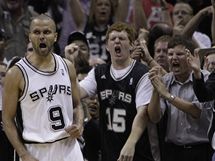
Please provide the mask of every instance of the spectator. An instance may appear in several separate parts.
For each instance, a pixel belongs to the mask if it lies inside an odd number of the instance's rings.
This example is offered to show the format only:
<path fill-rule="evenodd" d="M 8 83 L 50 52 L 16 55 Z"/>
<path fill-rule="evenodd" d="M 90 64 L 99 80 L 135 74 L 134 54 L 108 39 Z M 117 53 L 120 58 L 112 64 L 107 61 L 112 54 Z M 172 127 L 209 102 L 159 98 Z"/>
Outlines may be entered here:
<path fill-rule="evenodd" d="M 98 64 L 102 64 L 106 62 L 101 59 L 102 58 L 90 58 L 89 44 L 88 41 L 85 36 L 84 33 L 78 31 L 70 33 L 70 34 L 68 38 L 68 44 L 65 48 L 65 57 L 71 61 L 74 62 L 77 74 L 78 73 L 79 73 L 81 69 L 79 68 L 83 68 L 86 67 L 90 65 L 91 66 L 95 66 Z"/>
<path fill-rule="evenodd" d="M 177 2 L 174 7 L 172 17 L 173 23 L 174 34 L 176 35 L 180 34 L 188 38 L 189 39 L 193 39 L 197 44 L 200 48 L 204 48 L 211 47 L 211 41 L 208 35 L 205 34 L 201 32 L 198 32 L 197 30 L 200 23 L 205 17 L 211 14 L 211 12 L 209 8 L 205 8 L 200 11 L 195 15 L 194 15 L 192 7 L 187 3 L 183 2 Z M 170 22 L 171 18 L 167 18 L 163 21 L 169 24 L 171 24 L 172 22 Z M 165 14 L 164 12 L 161 13 Z"/>
<path fill-rule="evenodd" d="M 169 25 L 165 23 L 159 23 L 155 24 L 152 28 L 151 27 L 149 31 L 147 44 L 149 51 L 152 56 L 153 58 L 154 56 L 154 54 L 155 50 L 154 52 L 155 41 L 160 37 L 166 35 L 172 36 L 173 34 L 173 28 Z"/>
<path fill-rule="evenodd" d="M 146 161 L 153 160 L 151 152 L 146 128 L 148 120 L 147 114 L 146 112 L 148 103 L 151 96 L 151 85 L 149 82 L 147 74 L 148 70 L 146 66 L 130 58 L 130 49 L 135 37 L 134 29 L 123 23 L 114 23 L 108 30 L 106 36 L 106 47 L 111 56 L 111 64 L 98 65 L 90 71 L 85 79 L 80 82 L 81 92 L 81 98 L 98 94 L 100 106 L 100 122 L 102 161 L 115 161 L 117 160 L 122 161 L 127 160 L 140 161 L 144 160 Z"/>
<path fill-rule="evenodd" d="M 166 35 L 164 36 L 162 36 L 158 38 L 155 42 L 154 47 L 154 59 L 165 71 L 169 72 L 169 67 L 168 52 L 168 44 L 171 39 L 171 37 Z"/>
<path fill-rule="evenodd" d="M 89 13 L 89 17 L 88 17 L 84 14 L 81 6 L 78 0 L 70 0 L 71 13 L 72 13 L 76 26 L 77 26 L 77 30 L 82 31 L 84 32 L 89 42 L 90 52 L 90 57 L 96 58 L 100 58 L 105 61 L 107 62 L 110 60 L 110 56 L 106 50 L 105 45 L 105 35 L 109 25 L 110 25 L 114 22 L 121 21 L 125 21 L 127 15 L 128 7 L 128 0 L 119 0 L 116 12 L 115 10 L 111 1 L 112 0 L 92 0 Z M 79 15 L 80 16 L 75 16 L 75 15 Z"/>
<path fill-rule="evenodd" d="M 84 104 L 85 107 L 89 113 L 89 118 L 85 122 L 83 134 L 83 137 L 85 141 L 85 145 L 83 150 L 85 158 L 89 161 L 100 161 L 101 157 L 101 137 L 99 127 L 100 129 L 99 122 L 99 105 L 97 95 L 96 97 L 92 97 L 86 98 L 82 100 Z"/>
<path fill-rule="evenodd" d="M 195 93 L 197 97 L 200 102 L 204 102 L 213 101 L 211 106 L 206 107 L 211 109 L 213 116 L 210 123 L 210 127 L 208 132 L 208 136 L 211 143 L 212 148 L 215 149 L 214 133 L 215 131 L 215 115 L 214 110 L 215 106 L 214 102 L 215 96 L 215 87 L 214 83 L 215 77 L 215 73 L 213 70 L 212 72 L 209 76 L 208 80 L 206 81 L 204 77 L 203 72 L 201 71 L 198 53 L 196 51 L 196 55 L 192 56 L 189 56 L 188 59 L 189 64 L 193 71 L 193 88 Z M 214 152 L 212 159 L 212 161 L 215 161 L 215 154 Z M 207 105 L 209 105 L 208 103 Z"/>
<path fill-rule="evenodd" d="M 69 60 L 74 63 L 76 70 L 77 73 L 79 73 L 79 69 L 84 66 L 88 66 L 89 64 L 89 59 L 90 55 L 89 53 L 90 51 L 88 42 L 85 36 L 82 32 L 71 32 L 68 38 L 67 44 L 68 44 L 65 48 L 65 57 Z"/>
<path fill-rule="evenodd" d="M 149 76 L 154 88 L 150 104 L 149 105 L 148 111 L 151 121 L 156 122 L 160 120 L 161 116 L 164 112 L 166 110 L 167 115 L 166 128 L 164 128 L 166 133 L 165 138 L 165 143 L 163 148 L 161 152 L 163 157 L 162 160 L 167 161 L 199 161 L 210 161 L 211 157 L 211 150 L 209 142 L 208 143 L 207 132 L 211 115 L 209 110 L 203 108 L 203 104 L 200 103 L 194 93 L 193 88 L 192 74 L 187 61 L 187 56 L 192 54 L 194 50 L 194 44 L 187 40 L 180 37 L 174 37 L 168 44 L 168 54 L 170 65 L 170 72 L 163 76 L 162 81 L 159 78 L 159 71 L 156 67 L 151 69 Z M 205 71 L 205 79 L 209 73 Z"/>

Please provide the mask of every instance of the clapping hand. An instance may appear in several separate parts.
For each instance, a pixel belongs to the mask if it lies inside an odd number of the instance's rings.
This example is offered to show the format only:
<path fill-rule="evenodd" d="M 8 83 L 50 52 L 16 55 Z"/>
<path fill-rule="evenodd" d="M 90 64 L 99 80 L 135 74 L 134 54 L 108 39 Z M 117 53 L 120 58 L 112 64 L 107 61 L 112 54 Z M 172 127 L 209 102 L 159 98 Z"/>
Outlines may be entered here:
<path fill-rule="evenodd" d="M 188 50 L 187 53 L 187 60 L 189 65 L 194 72 L 196 71 L 200 71 L 200 63 L 199 52 L 198 54 L 199 50 L 200 49 L 195 49 L 194 54 L 193 56 Z"/>
<path fill-rule="evenodd" d="M 169 94 L 168 90 L 167 89 L 162 81 L 161 77 L 162 75 L 162 68 L 158 66 L 154 67 L 149 71 L 149 79 L 150 79 L 152 84 L 154 88 L 161 96 L 161 97 L 166 98 L 168 98 Z"/>
<path fill-rule="evenodd" d="M 198 54 L 199 50 L 200 49 L 195 49 L 194 53 L 194 57 L 190 52 L 186 53 L 188 54 L 187 56 L 187 60 L 189 65 L 193 71 L 194 73 L 195 78 L 199 79 L 200 77 L 201 79 L 201 68 L 200 63 L 199 52 Z"/>

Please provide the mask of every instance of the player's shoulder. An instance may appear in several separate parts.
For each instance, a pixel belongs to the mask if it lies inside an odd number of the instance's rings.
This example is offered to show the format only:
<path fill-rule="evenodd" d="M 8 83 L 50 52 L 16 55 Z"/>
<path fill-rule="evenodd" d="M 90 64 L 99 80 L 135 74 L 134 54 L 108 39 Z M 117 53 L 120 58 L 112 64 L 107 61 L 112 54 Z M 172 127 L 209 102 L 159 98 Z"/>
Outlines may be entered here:
<path fill-rule="evenodd" d="M 14 65 L 14 66 L 7 70 L 6 75 L 4 81 L 4 85 L 8 84 L 8 86 L 12 87 L 12 88 L 16 86 L 17 87 L 23 87 L 24 81 L 24 77 L 23 73 L 20 68 L 16 65 Z"/>
<path fill-rule="evenodd" d="M 22 72 L 20 68 L 16 65 L 14 65 L 14 66 L 8 69 L 6 73 L 6 76 L 13 77 L 17 77 L 17 78 L 22 76 Z"/>

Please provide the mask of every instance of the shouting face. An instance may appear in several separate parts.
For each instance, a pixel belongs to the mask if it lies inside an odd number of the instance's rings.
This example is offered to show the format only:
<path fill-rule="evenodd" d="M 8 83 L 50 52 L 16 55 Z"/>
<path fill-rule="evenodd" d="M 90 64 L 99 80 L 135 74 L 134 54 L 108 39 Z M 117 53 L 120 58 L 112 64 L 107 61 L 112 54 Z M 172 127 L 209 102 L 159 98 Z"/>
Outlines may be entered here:
<path fill-rule="evenodd" d="M 57 35 L 55 26 L 54 22 L 50 19 L 34 19 L 31 24 L 30 29 L 30 33 L 29 37 L 30 41 L 32 44 L 35 53 L 41 56 L 45 56 L 51 53 L 53 48 L 53 45 L 57 38 Z"/>

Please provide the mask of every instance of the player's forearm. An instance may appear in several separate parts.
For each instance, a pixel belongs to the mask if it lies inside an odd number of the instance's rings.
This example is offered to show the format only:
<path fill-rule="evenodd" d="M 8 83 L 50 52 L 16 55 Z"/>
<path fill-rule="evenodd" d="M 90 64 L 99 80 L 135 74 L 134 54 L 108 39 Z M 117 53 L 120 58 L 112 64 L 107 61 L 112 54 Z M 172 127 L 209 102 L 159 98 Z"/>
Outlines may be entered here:
<path fill-rule="evenodd" d="M 160 97 L 158 92 L 154 89 L 153 88 L 153 92 L 152 95 L 151 100 L 148 106 L 148 115 L 151 122 L 156 123 L 160 121 L 161 117 L 160 101 Z"/>
<path fill-rule="evenodd" d="M 170 103 L 180 110 L 191 115 L 191 116 L 195 118 L 199 118 L 201 114 L 201 110 L 194 105 L 193 106 L 192 102 L 187 101 L 180 98 L 176 96 L 175 97 L 174 99 L 173 99 L 169 97 L 170 98 L 166 98 Z"/>
<path fill-rule="evenodd" d="M 84 115 L 83 108 L 81 104 L 80 104 L 78 105 L 77 105 L 74 111 L 74 123 L 79 125 L 83 125 Z"/>
<path fill-rule="evenodd" d="M 20 158 L 25 155 L 29 153 L 28 152 L 21 140 L 16 127 L 14 121 L 8 121 L 4 116 L 3 118 L 4 130 L 9 140 L 15 149 L 18 154 Z"/>
<path fill-rule="evenodd" d="M 127 143 L 131 144 L 136 145 L 137 142 L 140 138 L 147 125 L 148 119 L 147 110 L 145 109 L 138 109 L 139 111 L 135 117 L 132 125 L 132 129 L 128 139 L 127 138 Z M 141 108 L 143 107 L 138 107 Z"/>
<path fill-rule="evenodd" d="M 198 12 L 195 16 L 193 16 L 191 20 L 187 23 L 182 32 L 182 35 L 189 38 L 192 38 L 193 33 L 195 32 L 198 27 L 200 23 L 204 18 L 210 14 L 209 7 L 205 7 L 207 8 L 204 8 Z"/>

